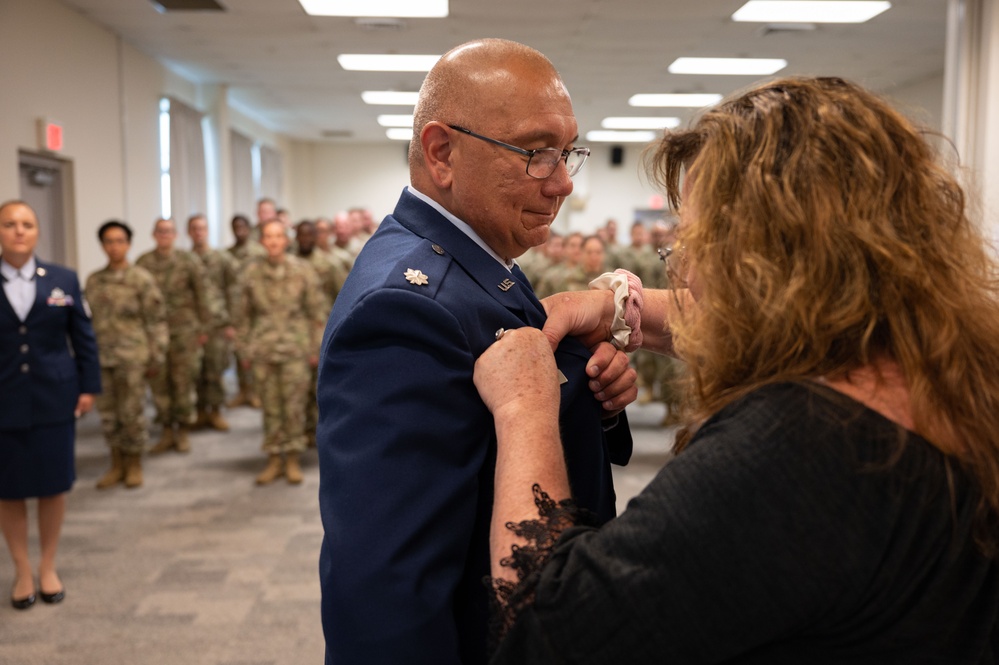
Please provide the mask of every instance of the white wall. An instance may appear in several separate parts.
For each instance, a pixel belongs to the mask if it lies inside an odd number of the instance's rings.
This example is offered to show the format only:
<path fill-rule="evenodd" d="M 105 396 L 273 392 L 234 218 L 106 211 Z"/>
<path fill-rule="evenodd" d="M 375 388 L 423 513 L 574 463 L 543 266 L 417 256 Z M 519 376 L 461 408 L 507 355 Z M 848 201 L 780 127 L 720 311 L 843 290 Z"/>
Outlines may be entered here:
<path fill-rule="evenodd" d="M 576 231 L 591 233 L 612 217 L 618 221 L 619 241 L 626 242 L 635 210 L 661 206 L 661 202 L 653 207 L 651 199 L 655 197 L 662 198 L 645 177 L 642 156 L 647 144 L 624 144 L 622 164 L 616 166 L 611 163 L 612 144 L 590 144 L 591 154 L 583 168 L 574 178 L 574 191 L 553 228 L 559 232 Z M 584 140 L 579 145 L 586 145 Z"/>
<path fill-rule="evenodd" d="M 368 207 L 378 220 L 393 211 L 401 191 L 409 183 L 409 173 L 406 155 L 407 145 L 404 141 L 388 144 L 346 144 L 292 141 L 285 155 L 286 168 L 285 194 L 288 200 L 287 206 L 295 221 L 304 217 L 331 216 L 339 211 L 354 207 Z"/>
<path fill-rule="evenodd" d="M 37 150 L 36 119 L 44 117 L 63 125 L 65 148 L 57 157 L 73 160 L 75 205 L 77 225 L 74 244 L 71 231 L 67 250 L 69 261 L 85 271 L 95 265 L 83 247 L 97 244 L 92 232 L 105 218 L 123 215 L 122 140 L 119 110 L 117 41 L 113 35 L 57 3 L 48 0 L 0 3 L 0 21 L 4 35 L 4 63 L 0 70 L 0 88 L 3 92 L 3 111 L 0 127 L 0 198 L 18 198 L 18 149 Z M 39 47 L 39 35 L 44 35 L 46 44 L 56 44 L 58 48 Z M 45 233 L 45 220 L 40 220 L 41 232 Z"/>
<path fill-rule="evenodd" d="M 897 108 L 913 120 L 939 132 L 942 126 L 942 105 L 944 85 L 944 72 L 942 68 L 938 73 L 924 79 L 912 82 L 884 91 L 884 95 L 895 104 Z"/>

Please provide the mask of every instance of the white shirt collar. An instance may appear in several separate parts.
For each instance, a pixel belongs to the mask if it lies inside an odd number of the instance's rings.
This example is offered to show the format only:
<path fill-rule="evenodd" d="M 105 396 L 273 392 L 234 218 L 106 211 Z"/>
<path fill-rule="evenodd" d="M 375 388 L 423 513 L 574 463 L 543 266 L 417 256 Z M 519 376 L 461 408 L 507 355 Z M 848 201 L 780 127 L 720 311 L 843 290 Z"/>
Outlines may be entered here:
<path fill-rule="evenodd" d="M 31 281 L 35 275 L 37 267 L 35 257 L 32 255 L 24 265 L 19 269 L 14 267 L 0 256 L 0 273 L 9 281 L 15 279 L 19 274 L 24 277 L 27 281 Z"/>
<path fill-rule="evenodd" d="M 490 248 L 480 236 L 476 233 L 474 229 L 441 206 L 440 204 L 417 190 L 413 186 L 408 186 L 407 190 L 416 197 L 431 206 L 478 245 L 492 257 L 509 271 L 512 271 L 515 261 L 506 262 L 494 251 Z"/>

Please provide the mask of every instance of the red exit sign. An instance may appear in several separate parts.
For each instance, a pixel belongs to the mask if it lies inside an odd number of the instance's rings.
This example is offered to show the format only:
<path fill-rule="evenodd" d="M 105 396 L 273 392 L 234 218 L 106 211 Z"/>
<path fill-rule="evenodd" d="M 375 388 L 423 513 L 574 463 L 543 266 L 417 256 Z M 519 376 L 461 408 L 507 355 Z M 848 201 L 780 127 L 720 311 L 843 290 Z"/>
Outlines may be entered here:
<path fill-rule="evenodd" d="M 39 147 L 42 149 L 55 152 L 63 149 L 64 145 L 63 125 L 41 118 L 38 121 L 38 131 Z"/>

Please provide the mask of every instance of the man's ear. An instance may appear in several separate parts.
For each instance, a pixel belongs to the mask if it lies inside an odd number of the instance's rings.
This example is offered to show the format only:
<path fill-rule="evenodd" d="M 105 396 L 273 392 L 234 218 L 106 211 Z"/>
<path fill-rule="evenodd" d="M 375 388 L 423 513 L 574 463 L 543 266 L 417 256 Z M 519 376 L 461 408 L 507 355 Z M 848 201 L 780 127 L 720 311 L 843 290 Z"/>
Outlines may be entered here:
<path fill-rule="evenodd" d="M 439 122 L 433 121 L 425 125 L 420 136 L 426 169 L 432 179 L 435 186 L 441 189 L 448 189 L 452 181 L 452 144 L 450 140 L 450 133 L 447 127 Z"/>

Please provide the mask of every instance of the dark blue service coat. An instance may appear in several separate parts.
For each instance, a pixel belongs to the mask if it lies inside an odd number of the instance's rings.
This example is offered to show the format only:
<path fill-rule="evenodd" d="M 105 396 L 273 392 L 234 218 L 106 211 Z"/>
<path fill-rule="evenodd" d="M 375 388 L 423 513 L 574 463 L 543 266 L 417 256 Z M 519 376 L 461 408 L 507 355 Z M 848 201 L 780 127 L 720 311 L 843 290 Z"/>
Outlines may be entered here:
<path fill-rule="evenodd" d="M 325 532 L 320 563 L 328 665 L 484 663 L 488 608 L 483 578 L 489 573 L 488 533 L 491 513 L 496 445 L 493 418 L 479 398 L 472 379 L 475 359 L 493 342 L 497 328 L 542 327 L 546 316 L 532 291 L 433 208 L 405 190 L 393 214 L 387 217 L 360 254 L 335 305 L 324 336 L 319 373 L 320 504 Z M 586 384 L 585 365 L 591 354 L 577 339 L 565 339 L 556 354 L 557 364 L 568 379 L 561 391 L 561 426 L 574 497 L 606 521 L 616 512 L 609 462 L 626 463 L 631 453 L 631 437 L 625 421 L 605 435 L 601 425 L 601 408 Z"/>
<path fill-rule="evenodd" d="M 36 259 L 36 299 L 24 323 L 19 320 L 7 298 L 4 290 L 0 287 L 0 386 L 3 396 L 0 402 L 0 430 L 29 429 L 36 425 L 49 425 L 73 420 L 75 407 L 80 393 L 100 393 L 100 369 L 96 343 L 89 317 L 84 309 L 77 275 L 73 271 L 58 265 L 41 262 Z"/>

